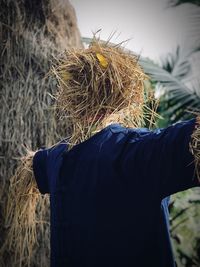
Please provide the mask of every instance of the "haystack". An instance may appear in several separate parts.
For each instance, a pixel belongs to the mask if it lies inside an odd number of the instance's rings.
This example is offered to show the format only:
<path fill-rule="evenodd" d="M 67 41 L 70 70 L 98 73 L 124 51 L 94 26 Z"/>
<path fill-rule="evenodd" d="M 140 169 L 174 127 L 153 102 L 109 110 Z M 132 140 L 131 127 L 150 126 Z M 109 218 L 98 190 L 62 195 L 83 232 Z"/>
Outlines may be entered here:
<path fill-rule="evenodd" d="M 14 245 L 18 241 L 13 239 L 13 246 L 11 246 L 6 246 L 8 238 L 7 234 L 12 230 L 11 220 L 6 220 L 7 206 L 10 201 L 16 203 L 16 199 L 11 199 L 9 186 L 10 182 L 9 178 L 12 176 L 21 159 L 26 153 L 24 146 L 28 146 L 31 150 L 35 150 L 39 147 L 52 145 L 66 135 L 66 129 L 64 125 L 55 121 L 54 112 L 50 107 L 53 101 L 49 94 L 54 94 L 56 89 L 55 82 L 50 78 L 45 77 L 51 65 L 51 58 L 59 53 L 68 47 L 81 47 L 81 40 L 79 31 L 77 27 L 75 12 L 68 0 L 63 1 L 59 0 L 42 0 L 38 1 L 26 0 L 0 0 L 0 26 L 1 40 L 0 49 L 1 59 L 0 63 L 1 81 L 1 92 L 0 119 L 1 123 L 0 132 L 0 200 L 0 231 L 1 235 L 0 242 L 0 266 L 20 267 L 19 259 L 23 267 L 30 266 L 49 266 L 49 207 L 46 199 L 40 199 L 37 209 L 40 217 L 40 210 L 45 204 L 45 215 L 42 220 L 37 219 L 37 237 L 38 243 L 36 243 L 31 254 L 31 261 L 27 260 L 26 253 L 23 256 L 23 245 L 21 252 L 21 259 L 18 258 L 18 249 Z"/>

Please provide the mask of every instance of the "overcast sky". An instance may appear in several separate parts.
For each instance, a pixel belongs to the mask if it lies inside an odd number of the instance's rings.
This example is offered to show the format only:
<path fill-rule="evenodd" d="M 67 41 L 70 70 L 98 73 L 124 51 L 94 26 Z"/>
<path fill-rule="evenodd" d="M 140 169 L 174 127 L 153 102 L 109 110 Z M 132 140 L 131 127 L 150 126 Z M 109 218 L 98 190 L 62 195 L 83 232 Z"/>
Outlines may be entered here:
<path fill-rule="evenodd" d="M 82 36 L 87 37 L 92 37 L 92 33 L 102 28 L 101 37 L 102 39 L 106 40 L 113 31 L 118 32 L 111 41 L 115 43 L 131 38 L 126 47 L 136 52 L 140 52 L 142 56 L 147 56 L 155 60 L 158 60 L 162 54 L 163 55 L 176 48 L 178 43 L 185 42 L 187 31 L 187 26 L 188 22 L 186 18 L 186 14 L 190 5 L 185 4 L 179 7 L 167 8 L 167 0 L 161 0 L 103 0 L 99 1 L 91 0 L 70 0 L 75 9 L 78 21 L 78 25 Z"/>

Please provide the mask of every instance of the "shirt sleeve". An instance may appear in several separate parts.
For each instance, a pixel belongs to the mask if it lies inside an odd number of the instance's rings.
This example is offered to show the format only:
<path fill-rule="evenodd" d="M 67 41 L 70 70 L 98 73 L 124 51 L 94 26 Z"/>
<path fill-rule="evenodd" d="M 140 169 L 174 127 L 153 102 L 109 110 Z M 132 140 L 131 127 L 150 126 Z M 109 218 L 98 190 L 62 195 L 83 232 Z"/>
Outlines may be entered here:
<path fill-rule="evenodd" d="M 188 121 L 175 124 L 165 129 L 158 129 L 136 139 L 130 139 L 126 146 L 122 163 L 124 171 L 130 174 L 133 173 L 141 179 L 141 184 L 151 186 L 150 190 L 156 190 L 162 199 L 163 198 L 177 192 L 185 190 L 199 185 L 197 177 L 195 174 L 194 158 L 189 149 L 189 144 L 191 140 L 191 136 L 195 128 L 195 119 L 193 119 Z"/>
<path fill-rule="evenodd" d="M 37 185 L 39 190 L 41 194 L 46 194 L 46 193 L 50 194 L 55 189 L 57 181 L 59 175 L 59 171 L 62 163 L 62 158 L 63 152 L 67 150 L 67 144 L 65 140 L 64 140 L 49 148 L 39 149 L 41 150 L 37 151 L 33 158 L 33 170 Z"/>
<path fill-rule="evenodd" d="M 49 189 L 47 171 L 47 162 L 48 150 L 46 149 L 39 149 L 41 150 L 37 151 L 33 158 L 33 170 L 37 185 L 39 190 L 41 194 L 44 194 L 49 193 Z"/>

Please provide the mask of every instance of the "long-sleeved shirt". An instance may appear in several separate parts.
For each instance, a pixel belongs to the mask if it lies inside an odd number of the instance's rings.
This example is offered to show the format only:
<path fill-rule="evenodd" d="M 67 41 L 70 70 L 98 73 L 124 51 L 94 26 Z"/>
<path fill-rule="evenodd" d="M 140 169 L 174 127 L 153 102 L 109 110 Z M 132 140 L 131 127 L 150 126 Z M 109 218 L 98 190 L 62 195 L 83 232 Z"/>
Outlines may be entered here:
<path fill-rule="evenodd" d="M 175 266 L 170 240 L 168 221 L 168 196 L 177 192 L 199 185 L 194 169 L 194 157 L 189 151 L 189 144 L 195 125 L 195 119 L 192 120 L 175 124 L 167 128 L 154 130 L 125 128 L 117 124 L 113 124 L 105 128 L 87 140 L 75 146 L 71 149 L 67 150 L 67 142 L 63 141 L 51 148 L 39 150 L 34 156 L 33 167 L 35 176 L 40 193 L 50 193 L 51 225 L 51 267 L 106 266 L 112 267 L 117 266 L 152 267 L 171 267 Z"/>

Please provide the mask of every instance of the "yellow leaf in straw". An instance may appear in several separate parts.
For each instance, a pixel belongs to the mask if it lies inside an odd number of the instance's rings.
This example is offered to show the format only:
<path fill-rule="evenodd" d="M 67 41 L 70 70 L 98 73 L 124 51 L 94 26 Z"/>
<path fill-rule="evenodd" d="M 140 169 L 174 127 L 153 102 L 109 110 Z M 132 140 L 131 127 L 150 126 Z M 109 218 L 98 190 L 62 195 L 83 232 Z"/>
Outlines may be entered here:
<path fill-rule="evenodd" d="M 65 71 L 60 71 L 60 76 L 63 81 L 67 81 L 67 80 L 71 79 L 71 74 L 69 72 Z"/>
<path fill-rule="evenodd" d="M 104 56 L 99 53 L 96 53 L 97 59 L 98 59 L 101 66 L 105 68 L 108 66 L 108 62 Z"/>

